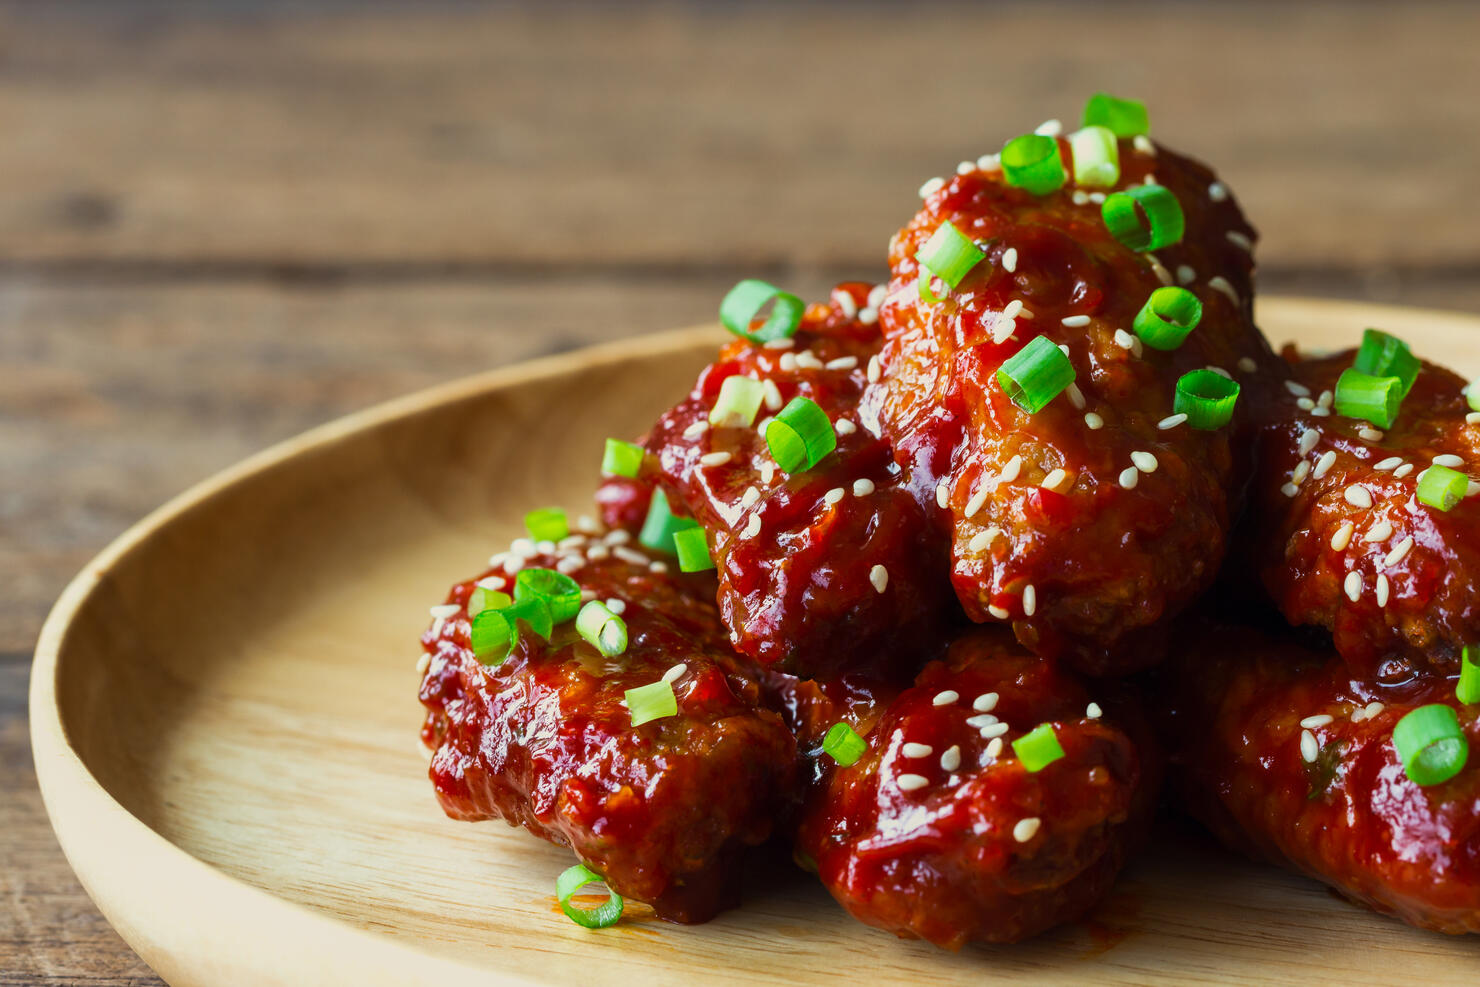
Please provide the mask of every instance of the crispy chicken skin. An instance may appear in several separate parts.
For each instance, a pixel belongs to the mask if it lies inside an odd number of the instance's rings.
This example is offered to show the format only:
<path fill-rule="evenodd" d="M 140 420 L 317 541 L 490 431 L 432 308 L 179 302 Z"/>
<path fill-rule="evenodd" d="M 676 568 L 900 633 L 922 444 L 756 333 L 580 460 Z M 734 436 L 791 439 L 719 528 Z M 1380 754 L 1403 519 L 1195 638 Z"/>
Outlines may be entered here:
<path fill-rule="evenodd" d="M 830 305 L 810 305 L 790 345 L 780 349 L 733 338 L 700 375 L 690 395 L 662 416 L 645 439 L 646 465 L 637 480 L 609 479 L 597 496 L 606 522 L 635 529 L 646 514 L 651 484 L 660 484 L 676 512 L 690 514 L 710 532 L 719 578 L 718 605 L 736 650 L 760 662 L 809 675 L 836 675 L 882 656 L 907 664 L 940 640 L 948 613 L 956 611 L 947 581 L 946 541 L 884 441 L 866 397 L 870 362 L 881 345 L 877 326 L 861 323 L 857 313 L 867 310 L 870 285 L 849 282 L 835 289 Z M 813 468 L 788 475 L 776 467 L 759 426 L 798 395 L 815 400 L 834 422 L 837 448 Z M 723 380 L 738 373 L 766 382 L 768 397 L 752 427 L 708 426 Z"/>
<path fill-rule="evenodd" d="M 1333 886 L 1346 897 L 1417 926 L 1448 933 L 1480 932 L 1480 765 L 1473 754 L 1480 742 L 1479 707 L 1457 705 L 1453 680 L 1427 673 L 1385 686 L 1354 681 L 1347 666 L 1330 650 L 1315 651 L 1268 632 L 1245 627 L 1199 624 L 1184 627 L 1183 636 L 1198 644 L 1171 663 L 1164 706 L 1171 711 L 1170 743 L 1186 806 L 1228 844 L 1258 857 L 1284 864 Z M 1472 751 L 1469 764 L 1448 782 L 1421 788 L 1407 777 L 1392 741 L 1393 726 L 1413 708 L 1432 703 L 1454 705 Z M 1315 758 L 1308 763 L 1301 751 L 1305 731 L 1313 737 Z"/>
<path fill-rule="evenodd" d="M 1457 671 L 1461 647 L 1480 638 L 1480 499 L 1469 496 L 1447 512 L 1420 503 L 1415 496 L 1419 476 L 1437 457 L 1454 456 L 1460 461 L 1440 459 L 1462 471 L 1480 462 L 1480 424 L 1469 424 L 1463 380 L 1442 367 L 1425 362 L 1392 427 L 1386 430 L 1329 412 L 1337 379 L 1354 361 L 1354 351 L 1300 362 L 1292 350 L 1287 373 L 1294 389 L 1282 387 L 1261 403 L 1258 469 L 1253 485 L 1249 540 L 1259 580 L 1290 623 L 1322 626 L 1332 632 L 1336 649 L 1357 676 L 1375 678 L 1405 664 L 1445 672 Z"/>
<path fill-rule="evenodd" d="M 1243 382 L 1275 365 L 1251 315 L 1252 229 L 1229 194 L 1205 166 L 1141 139 L 1120 141 L 1121 189 L 1153 180 L 1176 194 L 1187 223 L 1183 240 L 1154 254 L 1133 252 L 1108 233 L 1093 195 L 1111 190 L 1066 187 L 1042 196 L 1006 185 L 999 169 L 955 175 L 925 196 L 924 206 L 890 243 L 891 283 L 881 308 L 882 432 L 921 485 L 936 487 L 952 542 L 952 580 L 972 620 L 1010 622 L 1019 640 L 1037 654 L 1063 657 L 1092 674 L 1120 673 L 1152 663 L 1162 654 L 1147 630 L 1206 590 L 1220 564 L 1240 482 L 1236 426 L 1208 432 L 1160 424 L 1171 415 L 1175 383 L 1187 371 L 1215 365 Z M 1039 334 L 1067 348 L 1077 383 L 1034 415 L 1013 404 L 995 376 L 1001 364 Z M 1203 302 L 1202 321 L 1180 347 L 1168 353 L 1145 347 L 1132 335 L 1133 320 L 1154 288 L 1181 282 Z M 919 297 L 917 251 L 946 220 L 983 246 L 987 257 L 936 304 Z"/>
<path fill-rule="evenodd" d="M 761 688 L 749 664 L 732 653 L 714 608 L 712 577 L 656 572 L 620 531 L 605 539 L 592 537 L 560 553 L 585 560 L 572 577 L 597 598 L 623 600 L 630 643 L 624 655 L 609 660 L 579 637 L 571 621 L 556 627 L 548 644 L 526 628 L 508 659 L 492 668 L 481 665 L 470 650 L 466 605 L 476 581 L 456 584 L 446 600 L 459 611 L 435 624 L 421 639 L 429 658 L 419 697 L 428 710 L 421 739 L 433 752 L 429 771 L 438 799 L 449 816 L 464 820 L 500 818 L 573 851 L 620 894 L 652 904 L 659 917 L 696 923 L 735 903 L 741 850 L 765 842 L 794 801 L 796 742 L 777 714 L 760 708 Z M 683 670 L 672 680 L 679 713 L 633 727 L 624 690 L 653 683 L 678 664 Z M 533 553 L 527 558 L 515 555 L 480 578 L 512 585 L 514 565 L 555 567 L 557 556 Z"/>
<path fill-rule="evenodd" d="M 827 683 L 771 678 L 815 773 L 795 843 L 799 861 L 816 869 L 825 886 L 850 913 L 864 923 L 954 950 L 969 942 L 1015 942 L 1079 916 L 1104 895 L 1125 858 L 1128 844 L 1147 826 L 1157 770 L 1125 730 L 1089 707 L 1090 696 L 1079 682 L 1017 646 L 1004 629 L 975 629 L 953 643 L 944 660 L 932 663 L 903 691 L 855 675 Z M 1010 743 L 1041 723 L 1052 723 L 1065 756 L 1034 773 L 1026 770 Z M 828 726 L 840 720 L 853 724 L 869 745 L 857 763 L 840 768 L 820 747 Z"/>

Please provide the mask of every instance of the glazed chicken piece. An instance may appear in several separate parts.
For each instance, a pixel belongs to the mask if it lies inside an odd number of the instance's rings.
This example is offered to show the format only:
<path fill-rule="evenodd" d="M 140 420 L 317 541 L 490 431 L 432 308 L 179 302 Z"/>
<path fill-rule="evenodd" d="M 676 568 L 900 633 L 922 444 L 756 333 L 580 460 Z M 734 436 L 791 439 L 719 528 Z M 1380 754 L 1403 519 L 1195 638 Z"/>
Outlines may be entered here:
<path fill-rule="evenodd" d="M 1470 481 L 1468 495 L 1448 511 L 1419 502 L 1415 490 L 1424 470 L 1437 463 L 1462 472 L 1480 463 L 1480 415 L 1471 416 L 1460 378 L 1442 367 L 1424 362 L 1390 429 L 1332 413 L 1333 392 L 1340 374 L 1354 364 L 1354 351 L 1301 362 L 1292 351 L 1287 383 L 1261 404 L 1258 469 L 1253 485 L 1249 543 L 1259 580 L 1290 623 L 1323 626 L 1333 633 L 1335 647 L 1358 677 L 1375 678 L 1392 662 L 1449 673 L 1457 670 L 1462 646 L 1480 639 L 1480 500 L 1473 497 L 1480 485 Z"/>
<path fill-rule="evenodd" d="M 827 683 L 785 679 L 776 687 L 815 773 L 795 843 L 799 863 L 816 870 L 825 886 L 854 917 L 870 925 L 955 950 L 969 942 L 1015 942 L 1081 915 L 1106 894 L 1132 843 L 1147 827 L 1155 791 L 1156 755 L 1100 710 L 1080 683 L 1015 644 L 1005 630 L 975 629 L 953 643 L 943 661 L 932 662 L 903 692 L 855 675 Z M 858 761 L 843 768 L 821 750 L 823 737 L 833 722 L 849 722 L 868 744 Z M 1063 755 L 1033 771 L 1013 745 L 1034 730 L 1053 738 Z"/>
<path fill-rule="evenodd" d="M 609 478 L 597 496 L 607 523 L 637 530 L 646 514 L 653 483 L 661 486 L 675 512 L 689 514 L 706 529 L 719 576 L 718 605 L 735 649 L 757 661 L 806 675 L 833 676 L 865 663 L 881 661 L 918 669 L 919 656 L 939 642 L 954 606 L 947 581 L 946 543 L 922 503 L 928 495 L 912 488 L 910 478 L 880 438 L 875 414 L 865 400 L 870 362 L 881 342 L 876 325 L 866 324 L 871 286 L 854 282 L 837 287 L 830 304 L 809 306 L 794 337 L 769 346 L 735 338 L 700 375 L 690 395 L 661 417 L 642 443 L 649 454 L 637 479 Z M 813 399 L 832 421 L 837 448 L 811 468 L 787 474 L 777 467 L 764 436 L 765 421 L 798 396 Z M 767 397 L 754 422 L 743 426 L 709 425 L 724 380 L 738 374 L 764 382 Z"/>
<path fill-rule="evenodd" d="M 794 801 L 796 750 L 793 737 L 777 714 L 761 709 L 759 681 L 729 647 L 713 604 L 714 584 L 710 575 L 679 575 L 629 545 L 626 531 L 566 540 L 556 556 L 519 543 L 478 580 L 457 584 L 422 644 L 428 655 L 419 697 L 428 710 L 421 739 L 432 751 L 429 773 L 439 801 L 450 817 L 463 820 L 502 818 L 558 845 L 567 845 L 618 894 L 650 903 L 661 918 L 696 923 L 735 903 L 741 851 L 764 842 Z M 496 668 L 482 665 L 471 650 L 468 601 L 476 586 L 511 592 L 517 568 L 559 566 L 573 573 L 586 595 L 622 609 L 629 641 L 624 653 L 609 659 L 583 639 L 570 621 L 555 626 L 548 643 L 525 626 L 516 646 Z M 677 698 L 677 713 L 635 726 L 624 692 L 667 677 Z"/>
<path fill-rule="evenodd" d="M 1480 932 L 1480 763 L 1475 752 L 1480 740 L 1479 706 L 1462 706 L 1455 699 L 1455 680 L 1429 674 L 1398 679 L 1387 685 L 1355 682 L 1343 661 L 1330 650 L 1314 651 L 1271 633 L 1246 627 L 1197 624 L 1184 631 L 1198 646 L 1174 661 L 1164 705 L 1173 712 L 1171 749 L 1187 807 L 1228 844 L 1258 858 L 1280 863 L 1327 883 L 1352 900 L 1421 927 L 1448 933 Z M 1422 788 L 1408 777 L 1394 742 L 1394 726 L 1414 709 L 1431 703 L 1454 709 L 1471 752 L 1467 766 L 1449 780 Z"/>
<path fill-rule="evenodd" d="M 1042 196 L 1008 185 L 995 165 L 927 183 L 923 208 L 890 244 L 892 279 L 879 313 L 882 330 L 880 424 L 897 457 L 936 498 L 952 540 L 952 577 L 956 592 L 972 620 L 1010 623 L 1019 641 L 1039 655 L 1063 658 L 1091 674 L 1121 673 L 1160 659 L 1156 625 L 1207 589 L 1220 565 L 1242 475 L 1239 419 L 1217 430 L 1197 430 L 1173 415 L 1174 388 L 1182 374 L 1210 367 L 1246 383 L 1275 364 L 1251 316 L 1252 229 L 1227 190 L 1204 165 L 1140 138 L 1119 141 L 1120 180 L 1113 190 L 1067 185 Z M 1152 183 L 1171 190 L 1186 220 L 1182 239 L 1155 252 L 1136 252 L 1115 239 L 1100 216 L 1105 194 Z M 1066 350 L 1076 381 L 1034 414 L 1015 404 L 998 379 L 999 369 L 1039 335 Z M 1142 345 L 1132 325 L 1154 289 L 1182 285 L 1202 303 L 1201 321 L 1177 348 L 1165 351 Z M 921 296 L 917 254 L 947 221 L 986 253 L 955 289 L 933 280 L 937 303 Z M 1058 140 L 1064 161 L 1072 160 L 1067 141 Z"/>

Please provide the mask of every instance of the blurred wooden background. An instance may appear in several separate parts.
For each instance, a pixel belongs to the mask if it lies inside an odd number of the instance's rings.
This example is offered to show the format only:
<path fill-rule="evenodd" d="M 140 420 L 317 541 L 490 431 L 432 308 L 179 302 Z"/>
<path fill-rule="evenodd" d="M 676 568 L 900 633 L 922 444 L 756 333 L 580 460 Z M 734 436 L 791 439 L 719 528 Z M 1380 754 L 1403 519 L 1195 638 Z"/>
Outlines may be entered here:
<path fill-rule="evenodd" d="M 914 209 L 918 184 L 1055 115 L 1073 124 L 1086 94 L 1101 88 L 1149 102 L 1156 137 L 1216 164 L 1259 228 L 1262 289 L 1480 310 L 1480 55 L 1480 4 L 1086 3 L 956 6 L 761 5 L 517 6 L 236 3 L 194 5 L 60 3 L 0 6 L 0 595 L 0 983 L 158 983 L 92 908 L 56 848 L 33 784 L 24 706 L 29 654 L 45 611 L 71 574 L 120 530 L 176 491 L 258 448 L 347 411 L 463 373 L 604 339 L 707 320 L 734 278 L 758 273 L 814 297 L 838 278 L 878 276 L 889 234 Z"/>

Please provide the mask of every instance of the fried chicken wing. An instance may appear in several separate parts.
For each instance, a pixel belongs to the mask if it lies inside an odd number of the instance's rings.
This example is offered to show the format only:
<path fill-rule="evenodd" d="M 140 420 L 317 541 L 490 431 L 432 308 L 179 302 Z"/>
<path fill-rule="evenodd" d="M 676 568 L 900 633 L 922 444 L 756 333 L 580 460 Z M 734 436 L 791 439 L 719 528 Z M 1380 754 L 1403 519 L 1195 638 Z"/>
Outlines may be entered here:
<path fill-rule="evenodd" d="M 932 663 L 903 691 L 855 675 L 831 682 L 786 680 L 777 690 L 816 772 L 796 840 L 798 859 L 815 868 L 827 888 L 849 912 L 864 923 L 955 950 L 968 942 L 1015 942 L 1080 915 L 1103 896 L 1150 815 L 1156 768 L 1122 727 L 1103 717 L 1081 684 L 1015 645 L 1005 631 L 980 629 L 954 642 L 944 660 Z M 830 724 L 848 721 L 868 743 L 858 761 L 842 768 L 819 749 Z M 1035 772 L 1027 767 L 1012 744 L 1046 723 L 1063 755 Z"/>
<path fill-rule="evenodd" d="M 620 894 L 651 904 L 662 918 L 697 923 L 734 904 L 740 850 L 764 842 L 792 803 L 795 786 L 796 743 L 778 715 L 761 708 L 759 681 L 730 649 L 713 604 L 713 578 L 663 572 L 665 564 L 629 547 L 625 531 L 602 538 L 575 536 L 555 556 L 527 547 L 505 555 L 478 580 L 457 584 L 447 597 L 447 612 L 422 639 L 428 658 L 419 696 L 428 711 L 421 738 L 433 750 L 429 774 L 446 814 L 462 821 L 500 818 L 571 850 Z M 494 668 L 480 664 L 471 649 L 467 602 L 477 585 L 507 591 L 520 567 L 572 568 L 586 595 L 609 601 L 624 613 L 629 641 L 625 653 L 609 659 L 579 636 L 570 621 L 556 626 L 548 643 L 527 630 L 507 658 Z M 668 677 L 677 698 L 678 713 L 634 727 L 623 693 Z"/>
<path fill-rule="evenodd" d="M 1209 586 L 1223 556 L 1239 477 L 1236 426 L 1202 432 L 1173 417 L 1174 388 L 1181 374 L 1209 367 L 1245 381 L 1275 363 L 1251 316 L 1251 244 L 1255 235 L 1226 189 L 1205 166 L 1140 138 L 1119 141 L 1120 190 L 1156 183 L 1173 192 L 1186 219 L 1182 239 L 1153 253 L 1137 253 L 1112 236 L 1100 214 L 1106 190 L 1067 186 L 1042 196 L 1006 184 L 1000 169 L 977 169 L 926 185 L 924 207 L 890 244 L 892 279 L 879 315 L 882 329 L 880 422 L 898 460 L 936 494 L 952 539 L 952 579 L 971 619 L 1010 622 L 1019 640 L 1039 655 L 1062 656 L 1093 674 L 1117 673 L 1154 662 L 1161 655 L 1147 631 Z M 1076 381 L 1036 414 L 1017 406 L 997 379 L 1002 365 L 1040 334 L 1066 351 Z M 1182 284 L 1202 302 L 1201 321 L 1178 348 L 1167 352 L 1144 346 L 1131 329 L 1153 289 Z M 921 295 L 917 252 L 947 222 L 979 245 L 986 257 L 936 303 Z"/>
<path fill-rule="evenodd" d="M 1453 707 L 1473 753 L 1480 742 L 1480 707 L 1457 704 L 1453 680 L 1429 673 L 1383 685 L 1357 682 L 1341 659 L 1329 650 L 1315 651 L 1256 629 L 1197 625 L 1186 631 L 1198 646 L 1176 660 L 1165 705 L 1174 713 L 1171 747 L 1188 808 L 1226 842 L 1255 856 L 1284 864 L 1333 886 L 1348 898 L 1421 927 L 1449 933 L 1480 932 L 1480 763 L 1472 752 L 1468 765 L 1449 781 L 1423 788 L 1409 779 L 1392 740 L 1395 724 L 1416 707 L 1435 703 Z"/>
<path fill-rule="evenodd" d="M 1462 646 L 1480 640 L 1480 597 L 1473 588 L 1480 582 L 1480 501 L 1469 495 L 1447 511 L 1417 501 L 1415 488 L 1425 469 L 1436 463 L 1462 471 L 1480 463 L 1480 423 L 1471 423 L 1462 379 L 1442 367 L 1425 362 L 1390 429 L 1376 429 L 1369 423 L 1332 413 L 1333 391 L 1342 372 L 1353 365 L 1354 351 L 1297 362 L 1287 369 L 1289 381 L 1262 404 L 1257 475 L 1253 483 L 1250 544 L 1259 579 L 1289 622 L 1322 626 L 1332 632 L 1336 649 L 1359 677 L 1374 678 L 1392 661 L 1449 672 L 1457 669 Z"/>

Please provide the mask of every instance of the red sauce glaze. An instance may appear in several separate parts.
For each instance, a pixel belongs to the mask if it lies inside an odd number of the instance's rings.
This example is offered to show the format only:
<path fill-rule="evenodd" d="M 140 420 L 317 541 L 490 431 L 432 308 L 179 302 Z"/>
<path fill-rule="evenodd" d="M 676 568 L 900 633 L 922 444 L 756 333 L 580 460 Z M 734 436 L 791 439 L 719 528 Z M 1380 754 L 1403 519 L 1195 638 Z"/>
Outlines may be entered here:
<path fill-rule="evenodd" d="M 797 853 L 852 915 L 870 925 L 954 950 L 971 941 L 1015 942 L 1083 913 L 1106 893 L 1134 836 L 1144 832 L 1154 796 L 1153 768 L 1142 758 L 1146 748 L 1113 722 L 1085 716 L 1090 697 L 1079 682 L 1016 646 L 1005 631 L 981 629 L 955 641 L 944 660 L 932 663 L 903 691 L 854 676 L 830 683 L 783 681 L 777 689 L 806 753 L 814 758 L 814 782 L 796 839 Z M 1065 756 L 1035 773 L 1026 770 L 1010 747 L 1013 740 L 1044 722 L 1052 722 Z M 870 744 L 858 762 L 844 769 L 820 752 L 821 736 L 837 720 L 849 721 Z M 992 692 L 998 696 L 988 712 L 974 708 L 974 702 Z M 1002 729 L 999 746 L 987 735 Z M 905 745 L 927 745 L 929 753 Z"/>
<path fill-rule="evenodd" d="M 1480 425 L 1466 424 L 1465 381 L 1442 367 L 1426 362 L 1392 427 L 1375 439 L 1361 436 L 1368 423 L 1299 406 L 1300 396 L 1280 388 L 1263 407 L 1251 537 L 1259 578 L 1290 623 L 1319 625 L 1332 631 L 1335 647 L 1356 675 L 1368 678 L 1402 673 L 1405 664 L 1457 672 L 1461 648 L 1480 639 L 1480 598 L 1473 589 L 1480 580 L 1480 498 L 1468 497 L 1446 513 L 1416 500 L 1417 478 L 1437 455 L 1458 455 L 1472 472 L 1480 465 Z M 1294 364 L 1288 375 L 1311 392 L 1305 403 L 1330 402 L 1338 376 L 1354 362 L 1354 350 Z M 1355 505 L 1346 496 L 1352 486 L 1366 492 L 1371 504 L 1354 492 Z M 1315 475 L 1327 453 L 1335 454 L 1322 476 Z M 1318 437 L 1304 449 L 1300 438 L 1309 430 Z M 1347 581 L 1355 574 L 1356 599 L 1347 594 Z M 1297 468 L 1305 478 L 1291 487 Z"/>
<path fill-rule="evenodd" d="M 708 530 L 719 575 L 718 604 L 735 649 L 757 661 L 808 675 L 836 675 L 850 668 L 891 660 L 918 668 L 919 656 L 939 643 L 953 605 L 948 584 L 945 542 L 887 443 L 879 438 L 873 409 L 864 402 L 869 362 L 881 345 L 877 327 L 858 322 L 855 312 L 865 309 L 870 286 L 854 282 L 835 288 L 831 305 L 810 305 L 789 349 L 768 348 L 736 338 L 721 349 L 718 359 L 701 373 L 690 395 L 662 416 L 644 441 L 648 462 L 638 480 L 609 479 L 597 496 L 607 523 L 636 527 L 645 514 L 650 483 L 661 484 L 675 510 L 689 513 Z M 789 475 L 776 468 L 759 425 L 798 395 L 815 400 L 834 422 L 847 422 L 833 452 L 812 468 Z M 775 386 L 751 427 L 693 427 L 708 420 L 725 379 L 739 373 Z M 870 578 L 877 565 L 888 574 L 881 592 Z M 728 462 L 705 465 L 703 456 L 728 453 Z"/>
<path fill-rule="evenodd" d="M 1208 588 L 1221 560 L 1240 482 L 1235 426 L 1212 432 L 1157 425 L 1171 414 L 1175 383 L 1187 371 L 1213 365 L 1246 382 L 1276 364 L 1251 315 L 1251 257 L 1246 245 L 1255 235 L 1237 206 L 1203 165 L 1161 148 L 1148 155 L 1121 141 L 1122 188 L 1154 179 L 1176 194 L 1186 218 L 1183 240 L 1152 255 L 1130 251 L 1109 234 L 1089 190 L 1069 186 L 1042 197 L 1006 185 L 999 171 L 957 175 L 927 197 L 923 209 L 891 242 L 892 281 L 879 315 L 885 337 L 880 415 L 883 432 L 923 488 L 943 487 L 942 523 L 953 537 L 952 576 L 957 593 L 973 621 L 1010 620 L 1018 639 L 1037 654 L 1062 657 L 1095 674 L 1119 673 L 1158 661 L 1162 651 L 1143 632 Z M 1038 334 L 1067 347 L 1077 385 L 1034 415 L 1010 402 L 995 378 L 1002 363 Z M 1200 326 L 1172 353 L 1120 345 L 1150 293 L 1186 267 L 1189 288 L 1204 304 Z M 983 245 L 987 257 L 938 305 L 919 299 L 915 253 L 946 220 Z M 1157 463 L 1151 472 L 1133 470 L 1132 452 L 1152 453 Z M 1056 468 L 1068 474 L 1051 492 L 1039 487 Z M 1133 490 L 1118 481 L 1128 468 L 1136 476 Z M 1027 310 L 1012 320 L 1004 313 L 1018 302 Z M 1104 425 L 1092 429 L 1085 413 L 1097 415 Z M 1065 161 L 1072 159 L 1067 142 L 1059 141 Z"/>
<path fill-rule="evenodd" d="M 1175 666 L 1165 698 L 1172 715 L 1186 805 L 1227 843 L 1255 856 L 1283 863 L 1335 887 L 1345 896 L 1415 925 L 1448 933 L 1480 932 L 1480 707 L 1457 705 L 1453 680 L 1426 674 L 1383 687 L 1354 681 L 1344 663 L 1331 651 L 1316 652 L 1252 629 L 1200 624 L 1183 629 L 1202 643 Z M 1434 702 L 1454 706 L 1471 749 L 1469 764 L 1454 778 L 1439 785 L 1421 788 L 1407 778 L 1391 739 L 1394 725 L 1413 708 Z M 1314 763 L 1306 763 L 1301 752 L 1302 719 L 1323 714 L 1333 717 L 1331 724 L 1309 728 L 1320 748 Z M 1384 705 L 1371 719 L 1358 712 L 1374 701 Z"/>
<path fill-rule="evenodd" d="M 430 657 L 419 695 L 428 712 L 421 739 L 433 751 L 429 773 L 439 801 L 449 816 L 464 820 L 502 818 L 556 844 L 569 846 L 619 894 L 650 903 L 661 918 L 695 923 L 736 902 L 741 850 L 764 842 L 794 802 L 796 746 L 779 715 L 761 708 L 761 688 L 749 665 L 730 651 L 713 605 L 713 577 L 672 575 L 609 554 L 587 561 L 573 576 L 599 599 L 623 599 L 630 644 L 623 655 L 607 659 L 578 636 L 571 621 L 556 627 L 548 644 L 524 628 L 516 649 L 496 669 L 483 667 L 471 653 L 466 605 L 475 581 L 457 584 L 446 599 L 460 610 L 421 640 Z M 673 683 L 679 714 L 633 727 L 624 691 L 654 682 L 680 662 L 686 667 Z M 525 564 L 553 568 L 557 557 L 537 554 Z M 513 583 L 507 564 L 484 573 Z"/>

